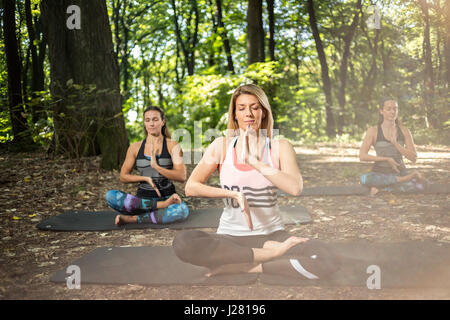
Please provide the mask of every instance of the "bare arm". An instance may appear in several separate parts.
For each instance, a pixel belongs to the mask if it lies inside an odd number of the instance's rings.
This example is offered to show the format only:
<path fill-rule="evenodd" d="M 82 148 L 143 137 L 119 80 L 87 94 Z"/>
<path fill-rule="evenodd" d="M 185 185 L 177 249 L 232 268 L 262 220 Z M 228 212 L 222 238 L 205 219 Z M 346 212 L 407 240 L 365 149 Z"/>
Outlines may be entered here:
<path fill-rule="evenodd" d="M 399 173 L 401 171 L 397 168 L 400 164 L 396 162 L 393 158 L 388 157 L 374 156 L 368 154 L 370 147 L 376 142 L 377 127 L 371 127 L 367 132 L 364 138 L 363 142 L 361 146 L 359 155 L 360 161 L 388 161 L 391 166 L 393 170 Z"/>
<path fill-rule="evenodd" d="M 376 137 L 377 127 L 373 127 L 368 129 L 364 138 L 364 139 L 360 148 L 359 157 L 360 161 L 389 161 L 390 158 L 377 156 L 369 155 L 368 153 L 370 149 L 370 147 L 374 144 Z"/>
<path fill-rule="evenodd" d="M 185 188 L 185 195 L 192 197 L 223 198 L 231 198 L 237 201 L 246 217 L 250 230 L 253 230 L 253 227 L 250 214 L 250 210 L 244 194 L 240 192 L 214 187 L 206 185 L 206 182 L 212 173 L 216 170 L 222 159 L 223 149 L 226 139 L 222 137 L 214 140 L 212 144 L 208 148 L 198 165 L 194 169 L 187 182 Z"/>
<path fill-rule="evenodd" d="M 412 136 L 410 132 L 407 128 L 401 128 L 402 131 L 405 138 L 405 147 L 402 146 L 395 140 L 390 141 L 402 155 L 412 162 L 415 163 L 417 159 L 417 153 L 413 140 Z"/>
<path fill-rule="evenodd" d="M 167 169 L 162 167 L 157 164 L 155 156 L 153 152 L 151 159 L 152 158 L 151 164 L 154 169 L 158 172 L 165 177 L 170 180 L 181 182 L 185 182 L 187 174 L 185 165 L 183 159 L 183 155 L 182 150 L 179 144 L 174 141 L 170 141 L 172 142 L 168 142 L 168 146 L 172 159 L 173 165 L 173 169 Z"/>
<path fill-rule="evenodd" d="M 120 181 L 124 183 L 146 182 L 153 187 L 157 194 L 161 197 L 160 191 L 158 189 L 155 185 L 152 179 L 149 177 L 139 175 L 135 175 L 131 174 L 133 168 L 136 161 L 138 151 L 140 147 L 141 142 L 136 142 L 138 143 L 134 143 L 128 148 L 125 160 L 121 168 L 120 175 Z"/>
<path fill-rule="evenodd" d="M 225 143 L 225 138 L 219 138 L 214 140 L 212 144 L 209 146 L 201 160 L 190 175 L 185 187 L 185 196 L 214 198 L 233 198 L 236 192 L 216 187 L 212 187 L 205 184 L 210 176 L 217 168 L 221 160 L 221 156 L 222 143 Z"/>
<path fill-rule="evenodd" d="M 280 140 L 273 143 L 272 151 L 279 156 L 279 169 L 274 168 L 262 162 L 253 156 L 249 156 L 248 163 L 262 174 L 271 182 L 280 189 L 292 195 L 297 196 L 302 192 L 303 186 L 303 180 L 296 161 L 296 154 L 292 145 L 287 140 Z"/>
<path fill-rule="evenodd" d="M 138 175 L 131 174 L 133 168 L 136 161 L 137 155 L 137 153 L 139 149 L 139 142 L 136 143 L 134 143 L 128 148 L 125 160 L 121 168 L 120 175 L 120 181 L 124 183 L 149 182 L 148 181 L 148 177 L 146 177 Z"/>

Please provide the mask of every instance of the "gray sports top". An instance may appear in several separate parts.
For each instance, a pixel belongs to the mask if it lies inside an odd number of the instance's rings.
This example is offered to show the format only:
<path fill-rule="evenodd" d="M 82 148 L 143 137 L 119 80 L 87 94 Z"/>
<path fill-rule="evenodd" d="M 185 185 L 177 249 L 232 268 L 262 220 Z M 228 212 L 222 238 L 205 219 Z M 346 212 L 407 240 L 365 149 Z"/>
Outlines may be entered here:
<path fill-rule="evenodd" d="M 146 139 L 144 139 L 139 150 L 136 160 L 136 166 L 141 176 L 151 177 L 156 186 L 159 190 L 162 197 L 169 196 L 176 192 L 175 187 L 171 181 L 152 168 L 150 164 L 151 162 L 151 157 L 144 154 Z M 162 151 L 160 155 L 156 155 L 156 160 L 159 165 L 160 166 L 166 169 L 173 169 L 173 164 L 170 153 L 168 151 L 166 139 L 164 136 Z M 150 198 L 159 198 L 156 192 L 147 182 L 140 182 L 137 192 L 137 197 L 149 199 Z"/>
<path fill-rule="evenodd" d="M 376 142 L 374 146 L 377 156 L 384 157 L 389 157 L 393 158 L 396 162 L 400 164 L 399 169 L 401 175 L 406 169 L 402 155 L 396 148 L 393 144 L 386 140 L 384 135 L 380 124 L 379 123 Z M 390 174 L 396 174 L 389 162 L 385 161 L 377 161 L 372 168 L 372 171 L 381 173 Z M 397 124 L 397 130 L 398 134 L 397 141 L 400 145 L 404 146 L 405 142 L 405 138 L 401 130 Z"/>

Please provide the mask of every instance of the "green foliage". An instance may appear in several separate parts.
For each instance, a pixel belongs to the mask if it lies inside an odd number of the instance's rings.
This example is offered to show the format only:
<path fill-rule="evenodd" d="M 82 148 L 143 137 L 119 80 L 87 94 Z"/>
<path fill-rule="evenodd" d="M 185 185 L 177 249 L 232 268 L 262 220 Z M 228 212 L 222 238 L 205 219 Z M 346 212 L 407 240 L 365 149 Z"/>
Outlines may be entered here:
<path fill-rule="evenodd" d="M 164 109 L 172 132 L 177 129 L 187 129 L 193 136 L 195 123 L 201 121 L 203 138 L 207 128 L 225 130 L 227 123 L 227 113 L 232 92 L 241 84 L 256 83 L 264 89 L 269 98 L 275 118 L 275 126 L 285 138 L 302 143 L 356 143 L 360 141 L 366 129 L 377 122 L 379 101 L 382 97 L 391 96 L 398 100 L 400 116 L 403 122 L 411 131 L 417 144 L 449 144 L 449 100 L 444 51 L 447 30 L 444 23 L 444 14 L 435 5 L 430 7 L 432 59 L 435 80 L 433 110 L 440 122 L 438 128 L 430 128 L 425 108 L 424 59 L 423 49 L 424 29 L 423 15 L 417 1 L 390 0 L 364 1 L 350 49 L 343 116 L 345 124 L 340 135 L 333 139 L 326 137 L 325 100 L 321 75 L 321 68 L 310 26 L 305 1 L 287 0 L 275 1 L 275 25 L 276 62 L 268 62 L 268 50 L 266 45 L 266 62 L 247 66 L 247 0 L 221 0 L 223 28 L 218 27 L 215 12 L 215 1 L 203 0 L 175 0 L 182 39 L 190 47 L 195 28 L 193 10 L 195 1 L 199 14 L 198 39 L 194 52 L 195 60 L 194 75 L 188 76 L 183 50 L 177 39 L 174 26 L 174 13 L 170 1 L 122 0 L 106 0 L 115 50 L 118 58 L 123 99 L 122 104 L 124 115 L 137 114 L 136 121 L 125 120 L 130 142 L 143 139 L 142 111 L 148 106 L 157 105 Z M 336 118 L 339 113 L 338 95 L 341 85 L 341 66 L 344 42 L 350 24 L 356 12 L 356 0 L 314 0 L 319 29 L 323 43 L 332 84 L 332 110 Z M 50 70 L 47 60 L 44 69 L 47 89 L 32 99 L 30 90 L 31 76 L 30 60 L 23 82 L 27 92 L 25 113 L 34 141 L 47 148 L 52 140 L 55 125 L 54 100 L 49 96 Z M 8 112 L 7 69 L 3 36 L 0 31 L 0 144 L 12 140 L 12 131 Z M 16 15 L 19 52 L 25 69 L 29 42 L 24 15 L 24 2 L 18 1 Z M 72 83 L 71 108 L 82 108 L 98 90 Z M 377 4 L 382 13 L 382 28 L 378 30 L 369 29 L 366 23 L 371 2 Z M 228 72 L 222 32 L 226 32 L 230 44 L 235 73 Z M 31 113 L 37 106 L 43 106 L 44 117 L 35 123 Z M 32 15 L 37 19 L 40 15 L 38 0 L 32 0 Z M 264 30 L 268 34 L 267 6 L 264 6 Z"/>
<path fill-rule="evenodd" d="M 7 111 L 1 111 L 0 114 L 0 143 L 5 143 L 11 141 L 12 141 L 12 129 L 9 116 L 9 112 Z"/>
<path fill-rule="evenodd" d="M 206 71 L 202 74 L 187 77 L 185 84 L 179 97 L 179 102 L 183 107 L 183 112 L 185 119 L 183 123 L 178 125 L 178 128 L 186 128 L 193 136 L 194 132 L 194 122 L 201 122 L 202 130 L 204 134 L 206 130 L 215 128 L 221 131 L 226 129 L 227 122 L 225 121 L 228 111 L 231 96 L 234 90 L 239 86 L 243 84 L 255 83 L 264 89 L 268 88 L 276 84 L 283 76 L 278 67 L 277 62 L 267 62 L 254 64 L 250 66 L 240 75 L 234 75 L 228 74 L 224 75 L 208 74 Z M 209 143 L 204 140 L 205 144 Z"/>

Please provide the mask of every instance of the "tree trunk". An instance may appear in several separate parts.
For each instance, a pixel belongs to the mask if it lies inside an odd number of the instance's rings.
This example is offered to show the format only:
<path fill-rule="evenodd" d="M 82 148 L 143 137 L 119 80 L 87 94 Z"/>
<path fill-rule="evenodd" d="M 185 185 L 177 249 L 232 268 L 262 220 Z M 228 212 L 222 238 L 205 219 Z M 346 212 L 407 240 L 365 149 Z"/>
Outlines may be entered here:
<path fill-rule="evenodd" d="M 38 49 L 37 75 L 36 76 L 38 80 L 36 80 L 36 87 L 37 91 L 44 91 L 45 85 L 44 60 L 45 62 L 47 44 L 42 34 L 42 21 L 40 17 L 34 19 L 35 32 L 36 40 L 39 42 Z"/>
<path fill-rule="evenodd" d="M 362 23 L 362 29 L 367 38 L 369 47 L 370 47 L 371 51 L 372 60 L 370 70 L 364 78 L 363 85 L 362 83 L 360 94 L 361 99 L 355 109 L 355 124 L 361 128 L 365 128 L 370 118 L 370 113 L 368 113 L 368 107 L 372 99 L 373 94 L 375 90 L 376 81 L 377 77 L 377 66 L 378 44 L 380 36 L 380 29 L 377 29 L 375 32 L 374 44 L 372 45 L 369 35 L 366 31 Z M 361 20 L 364 21 L 364 16 L 362 16 Z"/>
<path fill-rule="evenodd" d="M 26 21 L 29 38 L 31 54 L 32 66 L 32 80 L 31 84 L 32 98 L 35 98 L 37 96 L 36 92 L 44 91 L 44 79 L 43 64 L 41 61 L 40 55 L 45 54 L 45 52 L 40 52 L 39 51 L 39 56 L 35 45 L 35 41 L 39 41 L 37 34 L 33 25 L 33 21 L 32 17 L 30 0 L 26 0 L 25 3 Z M 32 106 L 32 118 L 34 124 L 40 119 L 46 118 L 45 112 L 42 105 L 33 103 Z"/>
<path fill-rule="evenodd" d="M 195 64 L 195 47 L 198 41 L 198 37 L 199 17 L 199 13 L 198 9 L 197 2 L 196 0 L 190 0 L 192 7 L 191 13 L 193 12 L 195 16 L 195 20 L 194 23 L 195 25 L 194 30 L 194 34 L 192 40 L 193 45 L 191 50 L 190 51 L 190 56 L 188 68 L 188 72 L 189 76 L 194 74 Z"/>
<path fill-rule="evenodd" d="M 268 43 L 269 50 L 270 61 L 275 61 L 275 40 L 274 36 L 275 32 L 275 27 L 274 6 L 274 0 L 267 0 L 268 15 L 269 23 L 269 45 Z"/>
<path fill-rule="evenodd" d="M 309 21 L 315 42 L 317 52 L 321 67 L 321 74 L 323 85 L 323 89 L 325 94 L 326 122 L 326 132 L 329 137 L 335 137 L 336 133 L 335 128 L 334 118 L 332 108 L 332 95 L 331 91 L 332 87 L 329 75 L 328 66 L 323 46 L 317 24 L 315 13 L 313 0 L 307 0 L 307 8 L 309 17 Z"/>
<path fill-rule="evenodd" d="M 129 35 L 130 31 L 127 19 L 127 14 L 128 6 L 127 0 L 123 0 L 123 9 L 120 16 L 120 24 L 122 28 L 123 36 L 123 47 L 121 51 L 121 57 L 119 67 L 121 71 L 123 84 L 124 100 L 126 101 L 130 95 L 129 90 L 129 78 L 130 80 L 129 71 L 129 64 L 128 59 L 130 54 L 128 49 L 129 41 Z"/>
<path fill-rule="evenodd" d="M 186 41 L 183 41 L 182 36 L 181 30 L 178 21 L 178 14 L 176 5 L 175 0 L 172 0 L 171 2 L 174 13 L 173 17 L 175 29 L 176 38 L 181 47 L 183 55 L 184 55 L 185 65 L 188 71 L 188 75 L 193 75 L 195 67 L 195 50 L 198 40 L 198 36 L 199 14 L 196 0 L 190 0 L 191 5 L 190 10 L 188 17 L 186 32 L 188 33 Z M 190 22 L 194 13 L 195 16 L 194 25 L 194 32 L 192 36 L 191 32 L 190 27 Z"/>
<path fill-rule="evenodd" d="M 424 93 L 424 97 L 426 112 L 427 122 L 434 128 L 438 128 L 438 123 L 435 111 L 434 110 L 433 104 L 435 89 L 433 71 L 432 60 L 432 56 L 430 36 L 430 23 L 429 10 L 428 3 L 424 0 L 418 0 L 421 8 L 425 26 L 424 33 L 424 38 L 423 42 L 424 50 L 425 74 L 424 81 L 425 92 Z"/>
<path fill-rule="evenodd" d="M 447 89 L 450 89 L 450 1 L 448 0 L 444 2 L 443 10 L 444 16 L 444 27 L 445 33 L 444 38 L 445 36 L 444 43 L 444 51 L 446 70 L 446 79 Z"/>
<path fill-rule="evenodd" d="M 32 140 L 26 125 L 26 120 L 22 115 L 24 111 L 23 104 L 21 77 L 21 63 L 18 51 L 16 35 L 15 12 L 15 0 L 3 0 L 3 29 L 8 77 L 8 90 L 9 110 L 13 134 L 13 143 L 20 147 L 26 147 L 32 144 Z"/>
<path fill-rule="evenodd" d="M 41 5 L 41 13 L 44 24 L 44 34 L 48 44 L 51 76 L 51 93 L 55 100 L 53 113 L 54 117 L 56 152 L 78 157 L 102 154 L 101 167 L 108 170 L 118 169 L 125 157 L 128 145 L 128 140 L 122 110 L 119 83 L 119 70 L 112 42 L 112 37 L 105 0 L 80 0 L 74 2 L 81 8 L 81 29 L 69 30 L 66 26 L 66 8 L 73 4 L 74 0 L 42 0 Z"/>
<path fill-rule="evenodd" d="M 262 14 L 262 0 L 248 0 L 247 21 L 247 43 L 248 61 L 248 65 L 258 62 L 265 62 L 264 38 L 264 34 Z"/>
<path fill-rule="evenodd" d="M 439 88 L 439 94 L 441 94 L 441 92 L 442 86 L 440 85 L 443 81 L 443 72 L 442 74 L 443 66 L 443 62 L 441 49 L 442 41 L 441 25 L 439 24 L 443 23 L 443 21 L 442 10 L 440 4 L 440 0 L 436 0 L 434 5 L 434 9 L 436 13 L 436 19 L 438 22 L 435 28 L 436 34 L 436 48 L 437 62 L 436 83 L 438 84 Z"/>
<path fill-rule="evenodd" d="M 216 0 L 215 3 L 215 12 L 217 24 L 219 29 L 222 30 L 221 35 L 224 47 L 224 49 L 227 59 L 227 70 L 233 74 L 235 74 L 233 61 L 232 59 L 231 48 L 226 30 L 223 22 L 222 15 L 222 7 L 221 0 Z"/>
<path fill-rule="evenodd" d="M 114 30 L 115 44 L 116 48 L 115 51 L 117 58 L 119 57 L 121 44 L 120 33 L 120 29 L 119 25 L 120 21 L 121 3 L 121 0 L 113 0 L 112 3 L 112 8 L 113 18 L 112 18 L 114 25 Z"/>
<path fill-rule="evenodd" d="M 213 46 L 214 45 L 208 45 L 207 48 L 208 52 L 208 56 L 207 60 L 208 66 L 212 67 L 216 65 L 220 66 L 220 59 L 217 59 L 215 52 L 216 54 L 216 52 Z M 219 33 L 218 29 L 217 16 L 217 9 L 215 4 L 214 7 L 211 0 L 209 0 L 209 5 L 212 9 L 211 13 L 212 33 L 213 35 L 218 35 Z M 212 39 L 213 44 L 215 41 L 215 36 Z"/>
<path fill-rule="evenodd" d="M 361 8 L 361 0 L 358 0 L 356 7 L 357 9 L 352 22 L 348 29 L 343 39 L 344 41 L 344 48 L 340 68 L 339 79 L 340 77 L 340 85 L 338 95 L 338 102 L 340 108 L 338 118 L 338 132 L 340 135 L 343 133 L 343 129 L 345 125 L 345 121 L 346 87 L 347 76 L 348 62 L 350 54 L 350 48 L 354 35 L 356 29 L 359 21 L 359 16 Z"/>

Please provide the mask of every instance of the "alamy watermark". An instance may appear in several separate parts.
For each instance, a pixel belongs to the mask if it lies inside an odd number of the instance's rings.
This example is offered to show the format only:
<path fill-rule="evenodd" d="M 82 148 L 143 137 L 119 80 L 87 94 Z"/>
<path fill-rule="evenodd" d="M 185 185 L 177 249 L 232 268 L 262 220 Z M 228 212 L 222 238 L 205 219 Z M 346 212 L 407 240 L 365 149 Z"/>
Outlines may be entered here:
<path fill-rule="evenodd" d="M 81 289 L 81 270 L 79 266 L 75 265 L 71 265 L 67 267 L 66 272 L 66 273 L 70 276 L 66 277 L 66 284 L 68 289 Z"/>
<path fill-rule="evenodd" d="M 203 147 L 204 142 L 208 144 L 208 145 L 213 142 L 215 138 L 224 137 L 233 137 L 243 133 L 238 129 L 228 129 L 224 132 L 214 128 L 210 128 L 203 132 L 202 121 L 195 121 L 194 123 L 193 138 L 189 130 L 183 128 L 177 129 L 171 132 L 171 138 L 176 141 L 187 150 L 183 150 L 183 160 L 184 164 L 198 164 L 206 151 Z M 273 150 L 278 150 L 278 145 L 279 129 L 272 129 L 271 148 Z M 269 135 L 267 129 L 259 129 L 259 137 L 260 141 L 268 137 Z M 256 131 L 254 131 L 249 134 L 250 138 L 253 142 L 256 141 Z M 225 139 L 223 141 L 225 144 Z"/>
<path fill-rule="evenodd" d="M 366 23 L 369 29 L 381 29 L 381 16 L 379 8 L 375 5 L 371 5 L 369 8 L 369 12 L 373 12 L 372 13 L 366 21 Z"/>
<path fill-rule="evenodd" d="M 367 267 L 366 272 L 372 275 L 368 277 L 368 278 L 366 282 L 367 288 L 370 290 L 377 289 L 381 289 L 381 270 L 379 266 L 375 265 L 371 265 Z"/>
<path fill-rule="evenodd" d="M 67 7 L 66 13 L 70 15 L 66 21 L 66 25 L 69 30 L 72 30 L 77 29 L 77 30 L 81 29 L 81 10 L 79 6 L 75 5 L 69 5 L 71 6 Z"/>

